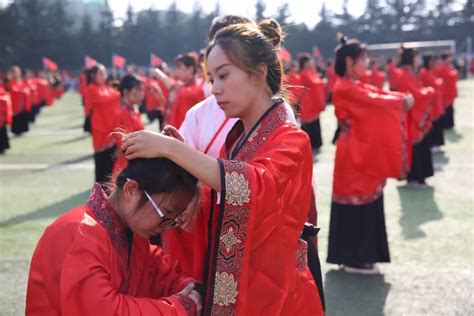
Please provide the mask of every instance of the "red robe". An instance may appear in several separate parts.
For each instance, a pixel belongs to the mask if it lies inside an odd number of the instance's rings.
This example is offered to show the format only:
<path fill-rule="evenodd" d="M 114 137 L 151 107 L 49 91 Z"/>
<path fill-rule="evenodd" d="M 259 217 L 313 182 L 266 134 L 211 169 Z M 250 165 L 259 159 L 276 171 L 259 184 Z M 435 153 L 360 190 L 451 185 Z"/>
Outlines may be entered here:
<path fill-rule="evenodd" d="M 1 128 L 7 125 L 11 125 L 12 121 L 12 115 L 13 117 L 12 108 L 10 94 L 3 89 L 4 88 L 0 86 L 0 128 Z"/>
<path fill-rule="evenodd" d="M 434 121 L 443 115 L 444 111 L 443 100 L 443 80 L 440 78 L 436 78 L 432 70 L 424 68 L 422 68 L 419 73 L 418 78 L 420 82 L 423 87 L 432 87 L 435 92 L 434 100 L 434 104 L 432 108 L 431 116 Z"/>
<path fill-rule="evenodd" d="M 194 79 L 191 84 L 184 86 L 178 87 L 176 93 L 176 97 L 171 106 L 171 110 L 167 123 L 176 127 L 179 128 L 184 120 L 187 111 L 193 106 L 206 98 L 205 97 L 201 84 L 200 86 Z"/>
<path fill-rule="evenodd" d="M 15 116 L 25 111 L 30 113 L 31 109 L 31 96 L 29 88 L 23 80 L 10 80 L 7 85 L 7 89 L 11 96 L 13 115 Z"/>
<path fill-rule="evenodd" d="M 326 99 L 324 89 L 324 84 L 319 76 L 316 71 L 308 71 L 304 70 L 300 72 L 301 79 L 301 83 L 304 88 L 301 99 L 300 107 L 300 118 L 303 123 L 309 123 L 314 121 L 318 119 L 320 114 L 324 110 L 326 103 Z"/>
<path fill-rule="evenodd" d="M 326 95 L 328 95 L 332 93 L 335 83 L 337 79 L 337 76 L 335 72 L 334 67 L 328 67 L 326 70 L 327 74 L 326 93 Z"/>
<path fill-rule="evenodd" d="M 408 139 L 406 121 L 406 109 L 403 105 L 403 95 L 395 92 L 388 92 L 364 83 L 344 78 L 339 78 L 334 87 L 333 98 L 335 113 L 341 127 L 341 133 L 337 141 L 333 183 L 333 201 L 340 204 L 361 205 L 368 204 L 374 201 L 382 194 L 386 178 L 402 178 L 406 176 L 410 167 L 410 144 Z"/>
<path fill-rule="evenodd" d="M 432 108 L 434 105 L 434 99 L 435 93 L 434 89 L 430 87 L 424 89 L 413 73 L 405 69 L 401 69 L 401 72 L 398 78 L 398 92 L 408 92 L 412 94 L 415 100 L 413 107 L 408 112 L 408 118 L 411 143 L 415 144 L 421 141 L 430 130 L 433 122 L 432 116 Z"/>
<path fill-rule="evenodd" d="M 167 105 L 165 103 L 168 97 L 169 93 L 169 89 L 167 89 L 163 82 L 158 80 L 154 80 L 146 77 L 145 84 L 146 82 L 145 89 L 145 103 L 146 111 L 149 112 L 157 109 L 163 111 Z M 158 87 L 162 92 L 164 101 L 160 99 L 152 89 L 152 85 Z"/>
<path fill-rule="evenodd" d="M 289 99 L 290 104 L 293 104 L 301 102 L 301 99 L 303 88 L 301 84 L 301 78 L 299 74 L 295 71 L 290 71 L 285 77 L 285 84 L 290 94 Z"/>
<path fill-rule="evenodd" d="M 120 103 L 120 93 L 116 90 L 106 85 L 99 86 L 93 83 L 87 86 L 86 95 L 86 100 L 91 112 L 91 127 L 94 151 L 102 151 L 111 147 L 115 142 L 113 138 L 108 135 L 117 127 L 117 121 L 120 108 L 119 101 Z"/>
<path fill-rule="evenodd" d="M 31 94 L 31 99 L 33 107 L 34 106 L 38 106 L 40 102 L 39 96 L 38 85 L 37 80 L 34 78 L 29 78 L 31 79 L 26 79 L 25 82 L 29 89 Z"/>
<path fill-rule="evenodd" d="M 443 104 L 445 109 L 453 105 L 454 100 L 457 96 L 457 86 L 456 86 L 458 74 L 456 70 L 451 68 L 449 65 L 443 64 L 439 64 L 436 69 L 435 75 L 443 80 Z"/>
<path fill-rule="evenodd" d="M 46 229 L 37 246 L 32 258 L 29 275 L 26 302 L 26 315 L 192 315 L 194 304 L 189 298 L 175 294 L 194 280 L 182 274 L 177 263 L 162 253 L 162 249 L 149 243 L 150 242 L 122 228 L 118 215 L 108 202 L 100 185 L 96 184 L 87 205 L 75 208 L 60 217 Z"/>
<path fill-rule="evenodd" d="M 51 105 L 50 94 L 50 90 L 49 83 L 45 78 L 37 77 L 36 80 L 38 91 L 38 98 L 40 103 L 44 101 L 44 104 Z"/>
<path fill-rule="evenodd" d="M 377 67 L 373 67 L 372 69 L 367 71 L 365 76 L 361 79 L 361 81 L 367 84 L 369 84 L 376 87 L 380 89 L 382 89 L 385 82 L 385 74 L 377 69 Z"/>
<path fill-rule="evenodd" d="M 238 138 L 242 135 L 243 127 L 239 120 L 229 134 L 221 156 L 230 160 L 220 159 L 222 191 L 219 195 L 212 191 L 212 201 L 220 200 L 220 204 L 212 203 L 211 212 L 205 205 L 193 229 L 195 246 L 193 257 L 182 256 L 179 262 L 188 260 L 195 270 L 197 278 L 205 280 L 207 294 L 203 309 L 211 313 L 226 315 L 324 315 L 317 290 L 307 265 L 306 256 L 307 244 L 298 238 L 307 218 L 311 199 L 312 159 L 311 148 L 307 134 L 288 121 L 284 106 L 278 103 L 253 130 L 239 151 L 229 156 Z M 209 190 L 202 193 L 209 194 Z M 207 272 L 203 274 L 204 267 Z"/>
<path fill-rule="evenodd" d="M 388 64 L 387 67 L 387 75 L 389 83 L 390 89 L 391 90 L 398 91 L 398 80 L 401 70 L 394 65 L 392 64 Z"/>
<path fill-rule="evenodd" d="M 140 112 L 136 109 L 132 107 L 122 104 L 119 111 L 117 127 L 124 129 L 126 132 L 130 133 L 142 130 L 144 129 L 144 125 L 142 121 Z M 122 152 L 120 152 L 119 156 L 114 165 L 112 176 L 113 179 L 126 167 L 128 163 L 124 156 Z M 117 143 L 118 147 L 121 147 L 121 143 Z"/>

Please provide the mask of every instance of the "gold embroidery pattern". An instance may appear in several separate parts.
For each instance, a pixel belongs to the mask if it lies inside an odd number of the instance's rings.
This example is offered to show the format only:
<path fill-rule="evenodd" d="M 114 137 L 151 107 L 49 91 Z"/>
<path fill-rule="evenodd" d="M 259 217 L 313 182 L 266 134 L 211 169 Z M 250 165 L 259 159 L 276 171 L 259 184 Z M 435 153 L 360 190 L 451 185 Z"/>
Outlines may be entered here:
<path fill-rule="evenodd" d="M 241 243 L 241 241 L 235 236 L 234 231 L 232 227 L 230 227 L 226 234 L 221 236 L 220 240 L 224 243 L 226 252 L 230 252 L 232 248 L 235 244 Z"/>
<path fill-rule="evenodd" d="M 246 203 L 250 203 L 250 195 L 249 184 L 242 174 L 241 174 L 234 171 L 230 173 L 226 173 L 225 178 L 226 191 L 225 198 L 228 203 L 233 206 L 242 206 Z"/>
<path fill-rule="evenodd" d="M 233 275 L 225 272 L 220 273 L 216 272 L 216 277 L 214 297 L 214 303 L 220 306 L 228 306 L 236 303 L 236 299 L 238 294 L 237 285 L 237 281 L 235 281 Z"/>

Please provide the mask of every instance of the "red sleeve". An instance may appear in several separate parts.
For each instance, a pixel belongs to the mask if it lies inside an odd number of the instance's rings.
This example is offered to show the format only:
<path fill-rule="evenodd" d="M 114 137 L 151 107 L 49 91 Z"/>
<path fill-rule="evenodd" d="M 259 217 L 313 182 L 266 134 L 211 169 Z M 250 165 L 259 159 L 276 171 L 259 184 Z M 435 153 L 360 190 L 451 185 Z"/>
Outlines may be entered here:
<path fill-rule="evenodd" d="M 103 241 L 91 234 L 96 232 L 87 232 L 88 227 L 82 227 L 82 231 L 78 234 L 62 265 L 60 291 L 61 313 L 65 315 L 189 315 L 195 307 L 188 299 L 176 295 L 154 299 L 147 297 L 135 297 L 123 294 L 119 294 L 117 290 L 111 283 L 112 264 L 109 260 L 108 252 L 112 251 Z M 167 281 L 169 290 L 177 289 L 180 279 L 172 274 L 173 269 L 168 264 L 168 269 L 160 268 L 160 272 L 169 272 L 163 279 L 155 281 Z M 165 262 L 155 262 L 161 265 Z M 161 260 L 160 256 L 154 260 Z"/>
<path fill-rule="evenodd" d="M 87 91 L 87 95 L 88 101 L 92 107 L 107 105 L 111 103 L 116 102 L 120 100 L 120 93 L 117 91 L 110 88 L 110 93 L 106 94 L 102 93 L 99 87 L 93 84 L 92 84 L 88 86 Z"/>

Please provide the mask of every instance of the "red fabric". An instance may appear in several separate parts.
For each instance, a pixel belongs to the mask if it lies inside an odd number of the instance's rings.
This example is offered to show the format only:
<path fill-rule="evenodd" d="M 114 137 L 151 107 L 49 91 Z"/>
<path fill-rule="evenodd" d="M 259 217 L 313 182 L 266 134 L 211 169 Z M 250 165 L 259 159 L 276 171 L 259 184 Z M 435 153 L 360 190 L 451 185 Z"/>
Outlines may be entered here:
<path fill-rule="evenodd" d="M 105 85 L 99 86 L 93 83 L 87 86 L 86 93 L 86 102 L 91 112 L 91 127 L 94 151 L 100 151 L 108 148 L 114 144 L 114 139 L 108 135 L 117 127 L 117 122 L 119 110 L 120 93 L 110 87 Z"/>
<path fill-rule="evenodd" d="M 121 69 L 125 67 L 126 61 L 126 59 L 120 55 L 114 54 L 112 58 L 112 62 L 113 66 Z"/>
<path fill-rule="evenodd" d="M 301 101 L 302 94 L 303 92 L 303 88 L 301 82 L 301 78 L 299 74 L 295 71 L 290 71 L 285 77 L 285 83 L 290 94 L 289 100 L 291 104 L 297 103 Z"/>
<path fill-rule="evenodd" d="M 156 80 L 149 78 L 145 78 L 145 103 L 146 111 L 148 112 L 152 111 L 156 109 L 164 110 L 166 104 L 165 103 L 169 93 L 167 88 L 163 92 L 162 86 L 166 88 L 162 82 L 158 80 Z M 164 100 L 160 100 L 160 99 L 155 91 L 153 91 L 153 86 L 155 86 L 155 90 L 157 88 L 162 90 Z M 166 90 L 167 94 L 164 94 Z"/>
<path fill-rule="evenodd" d="M 422 68 L 419 73 L 418 78 L 420 82 L 423 87 L 432 87 L 435 92 L 434 101 L 434 105 L 433 105 L 431 114 L 433 121 L 437 119 L 444 113 L 443 98 L 443 80 L 440 78 L 436 78 L 432 70 L 424 68 Z"/>
<path fill-rule="evenodd" d="M 412 147 L 408 139 L 406 123 L 406 110 L 403 105 L 403 95 L 395 92 L 387 92 L 370 85 L 344 78 L 339 78 L 334 87 L 333 98 L 335 113 L 341 127 L 341 133 L 337 141 L 333 183 L 333 200 L 338 203 L 356 205 L 368 204 L 378 198 L 382 192 L 384 184 L 386 178 L 402 178 L 406 176 L 410 166 L 410 154 L 408 150 Z"/>
<path fill-rule="evenodd" d="M 119 111 L 117 127 L 124 129 L 126 132 L 130 133 L 144 129 L 144 125 L 142 121 L 140 112 L 136 109 L 123 105 L 122 104 Z M 119 156 L 114 165 L 112 178 L 115 179 L 118 174 L 128 165 L 128 161 L 125 158 L 122 152 L 120 152 Z M 117 143 L 118 147 L 122 147 L 120 143 Z"/>
<path fill-rule="evenodd" d="M 286 112 L 283 105 L 278 105 L 264 118 L 238 153 L 230 160 L 220 160 L 223 187 L 219 205 L 214 205 L 211 232 L 208 231 L 209 210 L 204 206 L 191 233 L 187 233 L 186 238 L 181 240 L 165 239 L 171 252 L 180 251 L 186 248 L 192 248 L 189 253 L 179 252 L 184 256 L 178 259 L 196 270 L 198 279 L 202 279 L 205 259 L 206 247 L 210 247 L 211 258 L 208 262 L 210 270 L 206 291 L 208 300 L 203 307 L 210 313 L 225 315 L 324 315 L 316 287 L 305 261 L 296 260 L 302 246 L 299 235 L 308 216 L 308 209 L 311 201 L 312 157 L 308 136 L 293 124 L 286 121 Z M 243 125 L 238 121 L 226 140 L 227 155 L 243 132 Z M 205 204 L 209 205 L 209 190 L 204 190 L 203 195 Z M 207 233 L 211 234 L 211 245 L 207 245 Z M 190 247 L 184 242 L 193 242 L 196 246 Z"/>
<path fill-rule="evenodd" d="M 177 88 L 176 97 L 172 105 L 170 115 L 167 119 L 167 123 L 176 127 L 179 128 L 184 120 L 187 111 L 194 105 L 205 99 L 205 96 L 202 87 L 195 80 L 191 84 Z"/>
<path fill-rule="evenodd" d="M 40 102 L 44 101 L 47 105 L 48 95 L 50 93 L 49 89 L 49 82 L 45 79 L 40 77 L 36 77 L 36 82 L 38 90 L 38 98 Z"/>
<path fill-rule="evenodd" d="M 391 90 L 398 90 L 397 86 L 398 82 L 398 80 L 401 70 L 394 65 L 392 64 L 388 64 L 387 67 L 387 74 L 390 87 Z"/>
<path fill-rule="evenodd" d="M 369 84 L 376 87 L 380 89 L 382 89 L 385 82 L 385 74 L 377 69 L 378 68 L 374 67 L 372 69 L 367 71 L 365 76 L 361 78 L 361 81 L 367 84 Z"/>
<path fill-rule="evenodd" d="M 13 113 L 12 112 L 12 106 L 11 101 L 10 94 L 7 92 L 1 87 L 0 88 L 0 127 L 4 127 L 6 125 L 11 125 Z"/>
<path fill-rule="evenodd" d="M 280 57 L 284 62 L 288 62 L 292 60 L 291 54 L 286 48 L 282 47 L 280 47 L 279 52 Z"/>
<path fill-rule="evenodd" d="M 332 93 L 334 85 L 337 79 L 337 76 L 335 72 L 334 67 L 329 67 L 326 69 L 327 73 L 327 78 L 326 91 L 326 95 Z"/>
<path fill-rule="evenodd" d="M 443 80 L 443 106 L 446 108 L 454 104 L 454 100 L 457 96 L 457 86 L 456 86 L 458 74 L 456 70 L 451 68 L 449 65 L 442 63 L 436 66 L 434 71 L 435 75 Z"/>
<path fill-rule="evenodd" d="M 150 57 L 150 65 L 153 66 L 157 67 L 161 65 L 162 61 L 160 57 L 154 54 L 151 54 Z"/>
<path fill-rule="evenodd" d="M 300 72 L 301 83 L 304 88 L 301 99 L 300 108 L 300 117 L 302 122 L 306 123 L 315 121 L 319 117 L 320 113 L 324 110 L 326 103 L 326 99 L 324 89 L 324 84 L 319 76 L 316 71 L 308 71 L 304 70 Z"/>
<path fill-rule="evenodd" d="M 35 78 L 25 79 L 26 84 L 28 87 L 30 91 L 31 97 L 32 105 L 36 106 L 39 105 L 40 99 L 39 97 L 38 84 L 37 80 Z"/>
<path fill-rule="evenodd" d="M 425 135 L 430 131 L 433 119 L 432 118 L 432 108 L 434 105 L 435 90 L 431 87 L 423 88 L 413 73 L 405 69 L 402 69 L 398 78 L 397 88 L 399 92 L 408 92 L 412 94 L 415 100 L 413 107 L 408 111 L 408 115 L 410 134 L 410 138 L 413 144 L 417 143 L 422 140 Z"/>
<path fill-rule="evenodd" d="M 119 223 L 118 216 L 106 201 L 100 188 L 96 187 L 87 205 L 76 208 L 63 215 L 47 228 L 39 241 L 32 258 L 29 275 L 26 302 L 26 315 L 189 315 L 180 296 L 174 295 L 193 280 L 182 274 L 176 262 L 163 255 L 162 249 L 135 235 L 131 238 L 131 245 Z M 128 247 L 132 250 L 128 256 Z"/>
<path fill-rule="evenodd" d="M 57 71 L 58 69 L 58 67 L 56 63 L 52 60 L 48 58 L 45 57 L 42 59 L 43 63 L 43 67 L 52 71 Z"/>
<path fill-rule="evenodd" d="M 90 58 L 92 57 L 86 55 L 84 61 L 85 66 L 86 68 L 90 68 L 94 66 L 99 63 L 93 58 Z"/>
<path fill-rule="evenodd" d="M 31 110 L 31 96 L 29 88 L 23 80 L 10 80 L 7 85 L 7 89 L 11 97 L 13 114 L 14 116 L 21 113 L 25 111 L 30 112 Z"/>

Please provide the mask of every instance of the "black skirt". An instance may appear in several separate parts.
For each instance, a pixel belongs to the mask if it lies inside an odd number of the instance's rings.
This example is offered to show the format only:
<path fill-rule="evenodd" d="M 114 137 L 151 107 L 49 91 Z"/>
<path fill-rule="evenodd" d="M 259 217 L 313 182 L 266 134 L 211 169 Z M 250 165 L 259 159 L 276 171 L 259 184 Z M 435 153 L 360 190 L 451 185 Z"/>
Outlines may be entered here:
<path fill-rule="evenodd" d="M 441 117 L 434 121 L 433 123 L 431 131 L 431 136 L 432 146 L 441 146 L 445 144 L 444 137 L 444 131 L 442 117 Z"/>
<path fill-rule="evenodd" d="M 86 116 L 84 120 L 83 127 L 83 131 L 87 133 L 91 133 L 91 116 L 89 115 L 90 116 Z"/>
<path fill-rule="evenodd" d="M 331 208 L 329 238 L 327 263 L 344 264 L 351 266 L 356 266 L 359 264 L 366 264 L 380 262 L 390 262 L 390 258 L 385 224 L 383 194 L 378 199 L 371 203 L 364 205 L 348 205 L 332 202 Z"/>
<path fill-rule="evenodd" d="M 110 148 L 103 151 L 94 152 L 95 170 L 95 181 L 101 183 L 108 183 L 113 170 L 116 154 L 117 148 L 114 144 L 114 146 Z"/>
<path fill-rule="evenodd" d="M 149 121 L 149 123 L 151 123 L 156 119 L 157 119 L 159 123 L 160 129 L 161 130 L 163 129 L 164 117 L 163 112 L 160 110 L 156 109 L 146 113 Z"/>
<path fill-rule="evenodd" d="M 10 148 L 9 142 L 7 129 L 6 125 L 2 127 L 0 127 L 0 154 L 3 154 L 5 151 L 6 150 Z"/>
<path fill-rule="evenodd" d="M 433 163 L 431 149 L 431 138 L 429 133 L 422 140 L 422 141 L 414 145 L 413 146 L 413 155 L 411 168 L 407 178 L 408 181 L 415 181 L 424 182 L 425 179 L 434 175 Z"/>
<path fill-rule="evenodd" d="M 443 116 L 442 115 L 443 125 L 444 129 L 452 129 L 454 126 L 454 109 L 453 105 L 449 105 L 451 106 L 448 106 Z"/>
<path fill-rule="evenodd" d="M 322 139 L 320 122 L 319 117 L 318 119 L 312 122 L 308 123 L 302 123 L 302 128 L 309 136 L 311 143 L 312 149 L 316 149 L 315 150 L 319 149 L 322 145 Z"/>
<path fill-rule="evenodd" d="M 29 120 L 29 116 L 28 112 L 24 111 L 14 116 L 13 117 L 11 128 L 12 133 L 16 135 L 19 135 L 29 130 L 28 122 Z"/>

